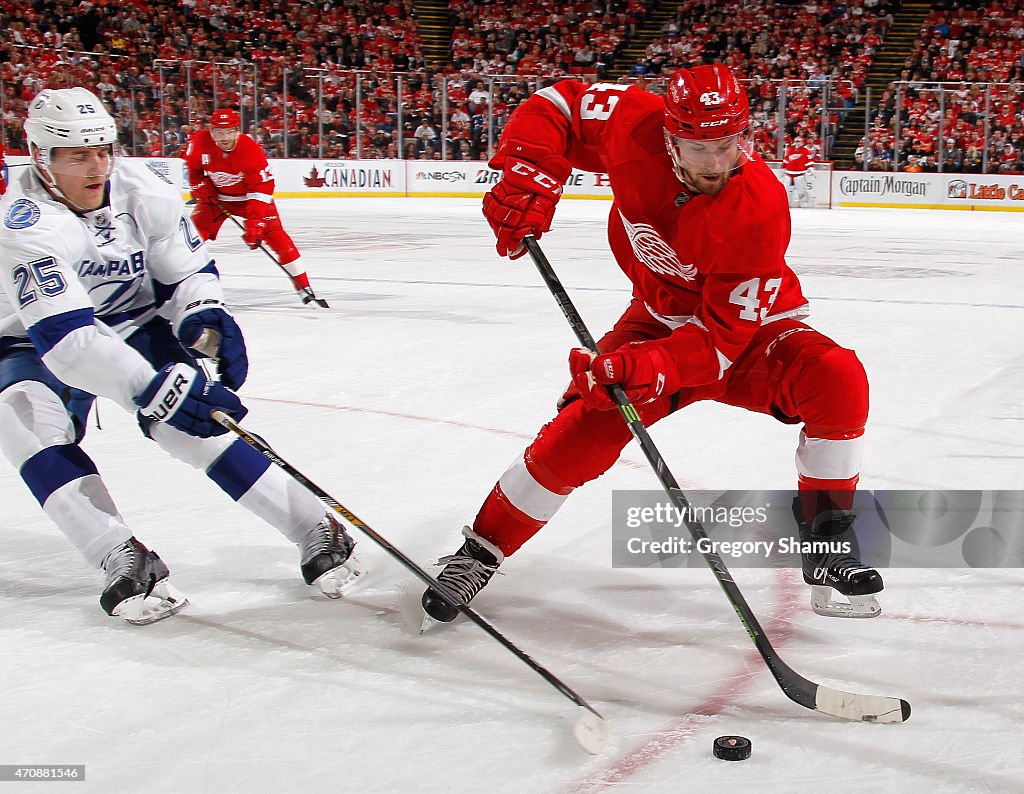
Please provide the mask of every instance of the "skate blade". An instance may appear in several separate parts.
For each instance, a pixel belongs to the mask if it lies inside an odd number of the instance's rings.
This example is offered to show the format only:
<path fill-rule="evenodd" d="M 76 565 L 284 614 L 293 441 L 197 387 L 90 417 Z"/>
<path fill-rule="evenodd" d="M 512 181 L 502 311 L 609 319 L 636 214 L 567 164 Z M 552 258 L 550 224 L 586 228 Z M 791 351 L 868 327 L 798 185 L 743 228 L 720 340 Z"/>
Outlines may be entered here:
<path fill-rule="evenodd" d="M 434 618 L 425 612 L 424 613 L 419 633 L 421 636 L 429 631 L 433 631 L 436 627 L 450 625 L 450 622 L 440 621 Z"/>
<path fill-rule="evenodd" d="M 811 587 L 811 607 L 816 614 L 828 617 L 853 618 L 873 618 L 881 614 L 881 607 L 875 595 L 847 596 L 848 602 L 835 600 L 832 596 L 833 588 L 827 586 L 817 585 Z"/>
<path fill-rule="evenodd" d="M 112 615 L 120 617 L 131 625 L 148 625 L 159 621 L 178 613 L 189 604 L 188 599 L 165 579 L 157 582 L 149 596 L 142 594 L 128 598 L 114 608 Z"/>
<path fill-rule="evenodd" d="M 323 574 L 312 583 L 327 597 L 333 599 L 339 599 L 356 587 L 365 571 L 357 558 L 353 555 L 343 564 Z"/>

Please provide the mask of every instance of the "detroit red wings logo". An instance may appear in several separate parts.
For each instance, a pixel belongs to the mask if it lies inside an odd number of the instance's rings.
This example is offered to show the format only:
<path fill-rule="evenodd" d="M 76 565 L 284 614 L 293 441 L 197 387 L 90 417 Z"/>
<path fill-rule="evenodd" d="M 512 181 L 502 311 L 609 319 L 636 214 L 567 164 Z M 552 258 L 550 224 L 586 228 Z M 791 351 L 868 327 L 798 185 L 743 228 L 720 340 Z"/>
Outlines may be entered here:
<path fill-rule="evenodd" d="M 670 247 L 651 225 L 642 223 L 632 224 L 625 217 L 619 209 L 619 214 L 634 254 L 638 260 L 655 273 L 677 276 L 687 281 L 693 281 L 698 272 L 694 265 L 683 265 Z"/>
<path fill-rule="evenodd" d="M 241 172 L 233 173 L 218 171 L 207 171 L 207 175 L 217 188 L 221 188 L 233 186 L 239 184 L 243 181 L 244 176 Z"/>

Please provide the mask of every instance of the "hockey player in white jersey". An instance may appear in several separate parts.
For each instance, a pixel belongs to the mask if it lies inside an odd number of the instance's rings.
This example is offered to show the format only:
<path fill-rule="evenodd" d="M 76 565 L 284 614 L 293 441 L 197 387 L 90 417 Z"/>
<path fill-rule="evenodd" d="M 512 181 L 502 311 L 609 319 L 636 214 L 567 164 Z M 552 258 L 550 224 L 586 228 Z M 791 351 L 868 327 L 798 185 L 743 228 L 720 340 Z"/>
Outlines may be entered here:
<path fill-rule="evenodd" d="M 33 165 L 13 180 L 0 205 L 0 446 L 46 513 L 92 565 L 103 569 L 107 578 L 99 601 L 106 612 L 140 625 L 171 616 L 188 602 L 170 583 L 167 565 L 135 538 L 118 511 L 95 466 L 80 444 L 95 395 L 107 397 L 137 416 L 143 432 L 174 457 L 201 470 L 226 493 L 299 546 L 302 577 L 332 599 L 340 596 L 361 572 L 352 554 L 353 541 L 314 496 L 210 417 L 216 408 L 239 420 L 247 412 L 235 393 L 247 379 L 248 363 L 243 335 L 224 303 L 217 270 L 173 186 L 138 161 L 117 158 L 116 124 L 99 99 L 84 88 L 44 90 L 32 101 L 24 127 Z M 221 380 L 209 379 L 195 365 L 204 341 L 219 340 L 216 360 Z"/>

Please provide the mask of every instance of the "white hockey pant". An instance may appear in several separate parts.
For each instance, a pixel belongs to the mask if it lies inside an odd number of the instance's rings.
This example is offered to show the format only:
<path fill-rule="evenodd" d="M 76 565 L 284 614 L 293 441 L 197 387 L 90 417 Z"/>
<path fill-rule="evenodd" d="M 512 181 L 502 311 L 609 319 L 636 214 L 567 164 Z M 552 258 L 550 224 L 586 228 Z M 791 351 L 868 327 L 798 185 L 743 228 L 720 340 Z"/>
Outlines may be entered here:
<path fill-rule="evenodd" d="M 125 523 L 91 459 L 75 442 L 75 430 L 63 403 L 51 389 L 38 381 L 21 381 L 0 392 L 0 445 L 5 456 L 15 466 L 43 509 L 92 566 L 99 568 L 106 554 L 130 538 L 132 533 Z"/>
<path fill-rule="evenodd" d="M 803 174 L 797 175 L 788 175 L 788 190 L 791 207 L 806 207 L 810 205 L 810 199 L 809 186 L 807 176 Z"/>
<path fill-rule="evenodd" d="M 165 424 L 154 424 L 150 431 L 152 438 L 171 456 L 205 472 L 210 479 L 242 506 L 274 527 L 292 542 L 299 543 L 324 517 L 327 509 L 315 496 L 238 437 L 231 433 L 205 439 L 192 436 Z"/>

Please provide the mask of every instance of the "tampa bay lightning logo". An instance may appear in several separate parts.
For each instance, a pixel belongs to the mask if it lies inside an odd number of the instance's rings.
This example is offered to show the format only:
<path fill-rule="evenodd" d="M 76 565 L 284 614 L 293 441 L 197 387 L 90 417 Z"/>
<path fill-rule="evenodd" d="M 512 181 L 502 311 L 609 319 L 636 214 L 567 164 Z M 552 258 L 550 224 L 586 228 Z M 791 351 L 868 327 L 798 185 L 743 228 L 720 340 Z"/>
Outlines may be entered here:
<path fill-rule="evenodd" d="M 109 281 L 93 286 L 88 290 L 90 298 L 99 315 L 105 316 L 129 309 L 135 301 L 142 284 L 140 277 L 121 280 Z"/>
<path fill-rule="evenodd" d="M 5 216 L 4 220 L 4 224 L 8 229 L 17 230 L 27 228 L 35 224 L 41 216 L 40 210 L 37 204 L 29 199 L 21 198 L 13 202 Z"/>

